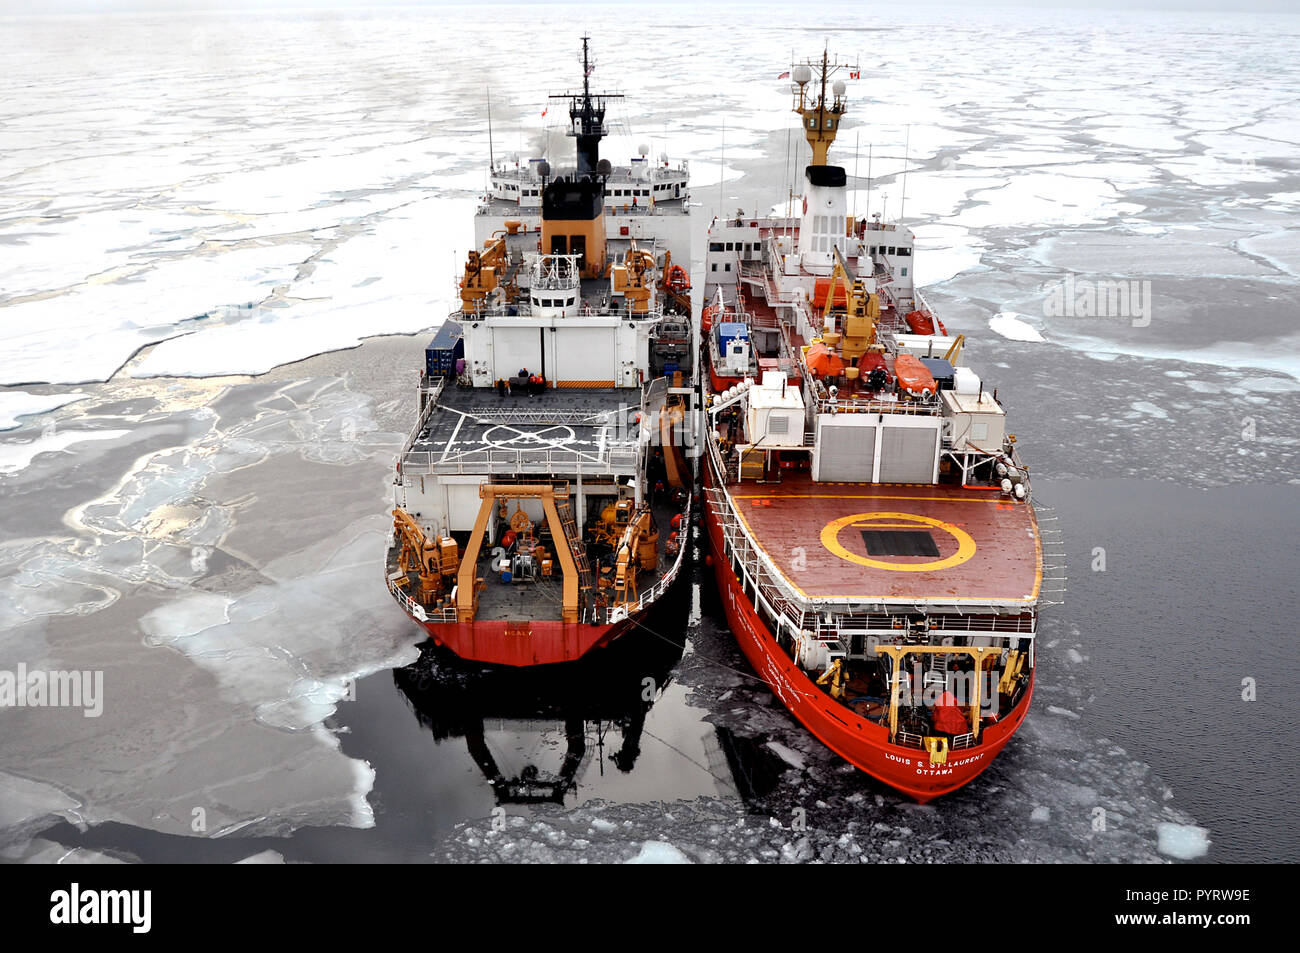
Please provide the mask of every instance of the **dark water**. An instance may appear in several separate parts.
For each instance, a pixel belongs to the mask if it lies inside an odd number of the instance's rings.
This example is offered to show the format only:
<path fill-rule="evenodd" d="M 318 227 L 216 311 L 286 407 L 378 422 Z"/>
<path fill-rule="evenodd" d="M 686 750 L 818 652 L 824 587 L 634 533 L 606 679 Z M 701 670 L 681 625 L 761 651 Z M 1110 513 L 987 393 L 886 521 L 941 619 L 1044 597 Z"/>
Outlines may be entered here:
<path fill-rule="evenodd" d="M 1052 504 L 1069 539 L 1069 590 L 1066 603 L 1055 612 L 1060 621 L 1082 633 L 1089 694 L 1079 712 L 1084 730 L 1109 737 L 1160 773 L 1178 802 L 1212 832 L 1211 860 L 1246 862 L 1294 860 L 1300 850 L 1300 835 L 1287 820 L 1300 812 L 1295 762 L 1284 751 L 1300 731 L 1300 687 L 1296 680 L 1295 621 L 1300 611 L 1295 569 L 1300 537 L 1300 486 L 1240 486 L 1200 489 L 1165 483 L 1113 480 L 1038 485 L 1035 492 Z M 1255 701 L 1243 700 L 1247 679 L 1255 681 Z M 1039 718 L 1050 694 L 1035 697 Z M 1098 557 L 1093 548 L 1104 549 L 1104 572 Z M 1039 651 L 1050 658 L 1054 650 L 1045 644 Z"/>

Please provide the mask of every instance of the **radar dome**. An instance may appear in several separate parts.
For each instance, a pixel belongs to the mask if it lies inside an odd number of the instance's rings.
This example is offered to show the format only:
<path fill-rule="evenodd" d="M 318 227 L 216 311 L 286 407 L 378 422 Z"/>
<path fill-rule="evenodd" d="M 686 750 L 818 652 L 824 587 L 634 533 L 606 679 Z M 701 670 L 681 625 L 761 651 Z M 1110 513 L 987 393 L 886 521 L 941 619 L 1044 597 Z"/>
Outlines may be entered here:
<path fill-rule="evenodd" d="M 608 159 L 602 158 L 597 162 L 597 172 L 602 175 L 607 176 L 611 175 L 613 167 L 611 163 Z"/>
<path fill-rule="evenodd" d="M 836 80 L 833 85 L 833 92 L 836 97 L 842 97 L 845 93 L 847 88 L 845 82 L 842 80 Z"/>
<path fill-rule="evenodd" d="M 792 76 L 794 82 L 802 86 L 811 81 L 811 68 L 804 63 L 795 67 Z"/>
<path fill-rule="evenodd" d="M 645 143 L 641 143 L 638 147 L 638 154 L 643 158 L 647 156 L 649 152 L 649 147 Z"/>
<path fill-rule="evenodd" d="M 544 160 L 539 162 L 537 168 L 538 173 L 541 177 L 545 178 L 550 176 L 551 170 L 549 163 Z"/>

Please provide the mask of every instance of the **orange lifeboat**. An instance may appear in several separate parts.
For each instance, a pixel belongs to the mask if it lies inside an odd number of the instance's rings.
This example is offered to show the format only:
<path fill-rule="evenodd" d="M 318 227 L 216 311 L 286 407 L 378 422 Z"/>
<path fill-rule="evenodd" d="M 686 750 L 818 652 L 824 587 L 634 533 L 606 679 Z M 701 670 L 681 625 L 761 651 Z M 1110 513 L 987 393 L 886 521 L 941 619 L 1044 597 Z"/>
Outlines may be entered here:
<path fill-rule="evenodd" d="M 937 326 L 939 334 L 946 336 L 947 332 L 942 323 L 929 312 L 922 310 L 915 310 L 905 314 L 905 321 L 914 334 L 923 335 L 935 335 Z"/>
<path fill-rule="evenodd" d="M 843 373 L 844 367 L 843 360 L 823 343 L 818 342 L 810 346 L 806 352 L 805 361 L 811 373 L 820 377 L 838 377 Z"/>
<path fill-rule="evenodd" d="M 830 306 L 844 306 L 847 300 L 845 286 L 841 283 L 837 286 L 833 298 L 830 291 L 833 281 L 832 277 L 816 278 L 814 286 L 813 306 L 821 310 L 828 306 L 828 298 Z"/>
<path fill-rule="evenodd" d="M 718 305 L 714 304 L 704 308 L 701 317 L 701 323 L 703 332 L 708 333 L 711 329 L 715 319 L 720 309 Z"/>
<path fill-rule="evenodd" d="M 915 397 L 932 397 L 937 389 L 933 376 L 917 357 L 909 354 L 900 354 L 895 358 L 894 369 L 900 391 Z"/>
<path fill-rule="evenodd" d="M 861 380 L 865 381 L 869 379 L 873 371 L 879 369 L 885 373 L 886 381 L 890 375 L 883 355 L 876 351 L 867 351 L 860 356 L 857 362 Z"/>
<path fill-rule="evenodd" d="M 686 271 L 681 265 L 673 264 L 668 270 L 665 280 L 665 286 L 669 289 L 680 293 L 690 290 L 691 287 L 689 277 Z"/>

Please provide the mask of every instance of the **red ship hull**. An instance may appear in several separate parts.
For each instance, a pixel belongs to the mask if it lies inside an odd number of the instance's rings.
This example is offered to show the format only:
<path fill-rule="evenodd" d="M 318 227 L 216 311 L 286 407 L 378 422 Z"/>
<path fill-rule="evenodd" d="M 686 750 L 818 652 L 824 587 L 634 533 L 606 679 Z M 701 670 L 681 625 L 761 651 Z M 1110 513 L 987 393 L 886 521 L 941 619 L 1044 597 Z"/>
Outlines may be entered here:
<path fill-rule="evenodd" d="M 714 394 L 719 394 L 726 390 L 732 386 L 741 383 L 745 378 L 743 375 L 739 376 L 732 376 L 720 375 L 715 372 L 710 364 L 709 372 L 710 378 L 710 385 Z"/>
<path fill-rule="evenodd" d="M 870 776 L 922 803 L 951 792 L 970 782 L 991 764 L 1021 724 L 1029 708 L 1033 690 L 1033 675 L 1021 700 L 1002 720 L 984 730 L 979 747 L 949 752 L 947 763 L 931 765 L 926 752 L 889 743 L 888 728 L 856 716 L 851 710 L 833 700 L 803 672 L 779 646 L 747 597 L 725 554 L 722 529 L 710 507 L 705 506 L 705 521 L 718 589 L 730 627 L 751 666 L 801 724 L 831 750 Z M 712 482 L 712 474 L 706 474 L 706 482 Z"/>
<path fill-rule="evenodd" d="M 463 659 L 493 664 L 522 667 L 575 661 L 589 652 L 607 645 L 636 624 L 634 617 L 610 625 L 570 624 L 549 620 L 534 620 L 518 622 L 497 621 L 449 622 L 420 622 L 436 644 L 444 646 Z"/>

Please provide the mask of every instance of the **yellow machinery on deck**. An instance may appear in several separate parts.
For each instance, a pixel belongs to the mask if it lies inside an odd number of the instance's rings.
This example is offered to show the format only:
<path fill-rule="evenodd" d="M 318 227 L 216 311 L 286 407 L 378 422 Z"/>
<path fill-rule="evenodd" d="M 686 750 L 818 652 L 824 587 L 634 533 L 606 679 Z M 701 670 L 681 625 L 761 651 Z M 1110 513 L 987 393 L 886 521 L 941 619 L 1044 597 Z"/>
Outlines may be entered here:
<path fill-rule="evenodd" d="M 847 362 L 855 361 L 875 342 L 875 321 L 880 317 L 880 306 L 877 294 L 867 292 L 863 281 L 856 277 L 850 279 L 847 263 L 837 246 L 835 252 L 835 264 L 826 300 L 824 319 L 843 308 L 843 335 L 840 349 L 842 358 Z M 839 287 L 845 288 L 845 302 L 842 306 L 834 304 Z"/>
<path fill-rule="evenodd" d="M 518 291 L 512 280 L 502 286 L 502 281 L 508 270 L 509 262 L 505 234 L 517 235 L 522 227 L 522 222 L 511 220 L 505 223 L 505 231 L 496 233 L 486 242 L 483 251 L 471 250 L 468 254 L 460 289 L 463 310 L 467 313 L 482 311 L 487 299 L 498 287 L 502 287 L 507 300 L 513 300 Z"/>
<path fill-rule="evenodd" d="M 658 562 L 658 531 L 654 526 L 652 513 L 648 505 L 643 504 L 628 521 L 615 555 L 615 576 L 614 585 L 616 606 L 627 606 L 637 600 L 636 576 L 639 570 L 653 570 Z"/>
<path fill-rule="evenodd" d="M 576 624 L 580 619 L 579 592 L 579 572 L 572 548 L 577 542 L 572 537 L 573 530 L 562 519 L 558 510 L 555 489 L 550 484 L 484 484 L 479 486 L 481 503 L 473 529 L 460 562 L 457 589 L 457 615 L 460 622 L 473 622 L 477 605 L 477 590 L 476 565 L 485 532 L 498 500 L 540 499 L 563 575 L 562 621 Z"/>
<path fill-rule="evenodd" d="M 649 312 L 652 287 L 654 283 L 654 258 L 651 253 L 637 248 L 634 239 L 621 264 L 612 267 L 613 293 L 623 295 L 630 313 L 639 315 Z"/>
<path fill-rule="evenodd" d="M 398 559 L 398 570 L 405 576 L 416 571 L 419 580 L 418 601 L 424 604 L 430 603 L 443 589 L 443 577 L 455 574 L 458 568 L 458 553 L 455 541 L 447 537 L 436 542 L 427 537 L 420 526 L 403 510 L 399 508 L 392 511 L 394 519 L 394 531 L 401 543 Z"/>

